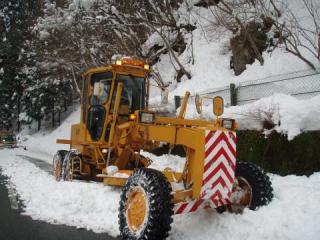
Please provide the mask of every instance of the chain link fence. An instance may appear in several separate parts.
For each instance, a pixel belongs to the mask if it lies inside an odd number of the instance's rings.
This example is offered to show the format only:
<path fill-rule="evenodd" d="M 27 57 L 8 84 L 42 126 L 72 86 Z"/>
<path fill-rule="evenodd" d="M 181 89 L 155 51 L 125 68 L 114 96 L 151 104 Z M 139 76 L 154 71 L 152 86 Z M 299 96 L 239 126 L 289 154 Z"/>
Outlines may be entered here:
<path fill-rule="evenodd" d="M 281 93 L 289 95 L 294 96 L 300 99 L 305 99 L 313 97 L 320 94 L 320 72 L 308 71 L 302 71 L 283 75 L 279 75 L 257 80 L 240 83 L 237 89 L 237 104 L 241 105 L 249 103 L 265 97 L 269 97 L 275 93 Z"/>
<path fill-rule="evenodd" d="M 281 93 L 293 96 L 299 99 L 306 99 L 311 98 L 320 94 L 320 71 L 306 70 L 308 71 L 299 71 L 286 74 L 276 75 L 252 81 L 242 82 L 236 86 L 234 84 L 230 84 L 230 86 L 208 90 L 199 94 L 202 97 L 212 97 L 219 96 L 223 97 L 224 101 L 226 107 L 233 105 L 243 105 L 260 99 L 266 97 L 268 97 L 276 93 Z M 194 101 L 194 96 L 191 96 L 190 101 Z M 203 105 L 207 105 L 205 101 Z"/>

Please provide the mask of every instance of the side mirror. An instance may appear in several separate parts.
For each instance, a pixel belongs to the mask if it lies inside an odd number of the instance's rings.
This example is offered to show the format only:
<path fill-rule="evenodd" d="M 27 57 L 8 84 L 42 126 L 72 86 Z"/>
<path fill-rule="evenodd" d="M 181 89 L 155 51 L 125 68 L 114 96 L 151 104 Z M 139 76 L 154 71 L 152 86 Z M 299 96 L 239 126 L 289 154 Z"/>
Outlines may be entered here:
<path fill-rule="evenodd" d="M 213 109 L 214 115 L 218 116 L 217 117 L 221 116 L 224 112 L 224 101 L 222 97 L 218 96 L 217 96 L 213 98 Z"/>

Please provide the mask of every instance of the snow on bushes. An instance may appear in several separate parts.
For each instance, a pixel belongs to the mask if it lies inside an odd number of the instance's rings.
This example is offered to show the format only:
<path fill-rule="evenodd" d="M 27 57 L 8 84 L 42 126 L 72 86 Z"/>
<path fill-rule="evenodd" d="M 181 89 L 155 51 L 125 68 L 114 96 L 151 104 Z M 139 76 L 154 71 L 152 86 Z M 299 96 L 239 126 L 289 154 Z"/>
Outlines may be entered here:
<path fill-rule="evenodd" d="M 260 130 L 264 130 L 266 134 L 273 130 L 287 135 L 289 140 L 291 140 L 302 132 L 305 131 L 316 130 L 320 129 L 320 96 L 317 96 L 310 99 L 300 100 L 292 96 L 281 94 L 275 94 L 267 98 L 264 98 L 252 103 L 240 106 L 233 106 L 225 109 L 224 118 L 233 118 L 238 121 L 240 129 Z M 192 118 L 199 118 L 194 105 L 190 104 L 188 107 L 186 116 Z M 203 117 L 208 119 L 213 118 L 212 105 L 208 105 L 203 108 Z"/>

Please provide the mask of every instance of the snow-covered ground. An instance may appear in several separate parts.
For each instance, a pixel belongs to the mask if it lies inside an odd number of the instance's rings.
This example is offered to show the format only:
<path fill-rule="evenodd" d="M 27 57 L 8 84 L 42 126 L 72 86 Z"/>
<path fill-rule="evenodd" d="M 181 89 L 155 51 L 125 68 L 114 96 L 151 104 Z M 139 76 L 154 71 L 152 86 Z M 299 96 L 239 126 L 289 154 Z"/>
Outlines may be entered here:
<path fill-rule="evenodd" d="M 314 240 L 319 239 L 320 231 L 319 225 L 320 219 L 320 209 L 317 207 L 320 201 L 320 173 L 316 173 L 309 177 L 303 177 L 292 176 L 282 177 L 274 175 L 270 175 L 272 182 L 275 196 L 271 204 L 254 211 L 247 210 L 241 215 L 237 215 L 225 213 L 221 215 L 212 210 L 202 210 L 193 214 L 175 216 L 170 237 L 173 240 L 187 240 L 191 239 L 208 240 L 214 239 L 221 240 L 251 239 Z M 22 157 L 17 155 L 24 154 L 24 150 L 1 150 L 0 154 L 1 158 L 0 165 L 3 174 L 10 178 L 8 188 L 14 188 L 25 206 L 24 213 L 35 219 L 57 224 L 63 224 L 92 230 L 96 232 L 105 232 L 113 236 L 118 236 L 118 206 L 120 189 L 104 186 L 100 183 L 75 181 L 71 182 L 56 182 L 53 176 Z M 161 158 L 154 158 L 156 162 Z"/>

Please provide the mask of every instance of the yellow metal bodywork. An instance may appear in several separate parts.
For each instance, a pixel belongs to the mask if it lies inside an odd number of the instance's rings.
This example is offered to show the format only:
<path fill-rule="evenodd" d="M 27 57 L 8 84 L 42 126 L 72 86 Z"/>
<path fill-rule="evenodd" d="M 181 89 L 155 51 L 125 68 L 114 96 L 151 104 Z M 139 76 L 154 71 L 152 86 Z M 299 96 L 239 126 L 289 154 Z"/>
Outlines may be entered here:
<path fill-rule="evenodd" d="M 221 128 L 221 118 L 214 121 L 184 119 L 187 104 L 190 93 L 186 93 L 179 113 L 177 118 L 171 118 L 156 116 L 152 123 L 146 124 L 140 122 L 139 116 L 142 112 L 148 112 L 148 90 L 149 88 L 147 79 L 145 109 L 138 110 L 131 114 L 135 114 L 136 118 L 121 115 L 120 112 L 123 106 L 120 106 L 120 98 L 122 90 L 122 84 L 117 84 L 115 78 L 117 74 L 131 75 L 148 79 L 149 71 L 143 68 L 129 66 L 109 65 L 110 66 L 99 68 L 95 68 L 88 71 L 83 75 L 83 79 L 87 79 L 88 95 L 82 94 L 81 119 L 80 123 L 72 126 L 71 131 L 71 140 L 57 140 L 58 143 L 69 144 L 71 149 L 77 149 L 80 153 L 82 159 L 80 172 L 91 177 L 96 173 L 103 178 L 103 182 L 108 185 L 119 186 L 124 186 L 128 178 L 132 173 L 133 168 L 128 169 L 129 164 L 137 166 L 140 164 L 146 166 L 151 162 L 138 154 L 141 149 L 150 150 L 158 147 L 160 142 L 166 142 L 172 146 L 177 145 L 182 145 L 186 151 L 186 160 L 184 172 L 178 173 L 168 170 L 163 172 L 169 182 L 177 182 L 184 183 L 186 189 L 180 190 L 175 192 L 174 197 L 175 202 L 183 201 L 187 198 L 198 199 L 200 194 L 203 178 L 205 151 L 205 135 L 207 130 L 226 130 Z M 103 126 L 103 131 L 99 140 L 93 142 L 87 129 L 85 119 L 88 119 L 89 103 L 84 110 L 84 101 L 89 102 L 90 94 L 93 90 L 89 83 L 93 73 L 113 72 L 112 82 L 109 96 L 104 105 L 106 114 Z M 117 166 L 120 174 L 125 172 L 128 177 L 109 176 L 107 172 L 107 167 L 111 165 Z M 104 137 L 109 126 L 110 129 L 109 140 Z M 111 107 L 113 107 L 113 113 L 109 112 Z M 83 90 L 87 86 L 83 86 Z"/>

